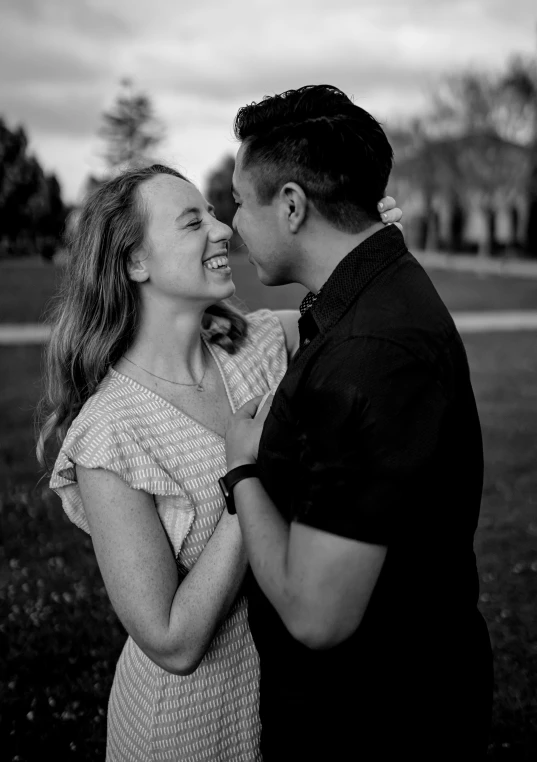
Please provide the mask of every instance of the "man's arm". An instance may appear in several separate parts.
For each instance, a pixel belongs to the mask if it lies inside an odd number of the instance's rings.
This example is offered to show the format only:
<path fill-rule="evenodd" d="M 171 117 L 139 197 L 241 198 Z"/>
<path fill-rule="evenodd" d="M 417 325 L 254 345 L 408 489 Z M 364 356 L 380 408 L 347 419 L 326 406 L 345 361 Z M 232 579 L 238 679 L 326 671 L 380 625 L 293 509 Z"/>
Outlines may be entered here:
<path fill-rule="evenodd" d="M 235 488 L 235 503 L 250 563 L 258 583 L 294 637 L 313 648 L 328 648 L 348 638 L 359 626 L 384 562 L 388 544 L 402 523 L 411 519 L 411 508 L 439 432 L 446 406 L 441 389 L 428 367 L 401 348 L 379 339 L 350 339 L 334 349 L 311 374 L 301 407 L 301 458 L 297 465 L 298 497 L 292 511 L 296 519 L 288 525 L 257 478 L 242 481 Z M 255 460 L 256 454 L 249 457 L 248 441 L 255 441 L 254 430 L 262 427 L 266 413 L 257 420 L 237 420 L 228 434 L 228 460 L 230 467 Z"/>
<path fill-rule="evenodd" d="M 381 569 L 387 548 L 344 538 L 297 522 L 287 524 L 272 502 L 258 479 L 248 479 L 236 485 L 234 492 L 238 517 L 252 570 L 261 588 L 294 638 L 313 649 L 325 649 L 335 646 L 346 639 L 358 628 Z"/>

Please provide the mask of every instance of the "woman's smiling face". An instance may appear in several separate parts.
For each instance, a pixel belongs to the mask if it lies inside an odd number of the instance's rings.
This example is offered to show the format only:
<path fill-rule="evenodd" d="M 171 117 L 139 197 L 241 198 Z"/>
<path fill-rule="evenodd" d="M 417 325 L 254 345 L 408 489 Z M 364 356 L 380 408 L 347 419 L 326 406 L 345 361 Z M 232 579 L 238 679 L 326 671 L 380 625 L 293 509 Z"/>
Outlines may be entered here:
<path fill-rule="evenodd" d="M 142 184 L 139 189 L 139 198 L 146 221 L 144 252 L 131 269 L 131 277 L 144 285 L 144 289 L 157 293 L 163 298 L 209 304 L 219 301 L 232 295 L 235 289 L 228 264 L 229 243 L 232 233 L 230 228 L 216 219 L 214 211 L 194 185 L 189 182 L 170 175 L 161 174 L 153 177 Z"/>

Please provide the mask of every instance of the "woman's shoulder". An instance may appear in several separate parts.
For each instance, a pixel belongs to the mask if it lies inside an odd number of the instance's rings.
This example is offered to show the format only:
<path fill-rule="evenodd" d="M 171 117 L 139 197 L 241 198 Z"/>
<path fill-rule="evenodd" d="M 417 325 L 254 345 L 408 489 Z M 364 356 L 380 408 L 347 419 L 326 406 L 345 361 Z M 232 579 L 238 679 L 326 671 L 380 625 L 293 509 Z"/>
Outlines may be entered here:
<path fill-rule="evenodd" d="M 92 396 L 85 402 L 77 416 L 73 421 L 66 435 L 65 442 L 85 431 L 90 431 L 96 435 L 102 431 L 117 430 L 124 427 L 125 422 L 129 420 L 135 412 L 136 406 L 124 385 L 118 382 L 118 378 L 112 375 L 113 371 L 109 371 Z"/>
<path fill-rule="evenodd" d="M 121 459 L 132 440 L 128 425 L 129 415 L 128 395 L 124 393 L 120 385 L 115 384 L 111 376 L 107 376 L 100 385 L 97 390 L 85 403 L 69 428 L 61 446 L 52 475 L 51 486 L 54 486 L 60 473 L 65 472 L 68 463 L 72 466 L 76 463 L 90 467 L 106 467 Z"/>
<path fill-rule="evenodd" d="M 245 316 L 248 326 L 247 339 L 240 352 L 245 356 L 256 357 L 258 361 L 267 355 L 272 355 L 283 351 L 285 347 L 285 335 L 283 331 L 282 325 L 275 312 L 269 309 L 264 308 L 250 313 Z"/>
<path fill-rule="evenodd" d="M 298 348 L 299 342 L 298 322 L 300 315 L 299 310 L 279 310 L 261 309 L 247 315 L 250 342 L 255 345 L 259 345 L 259 341 L 264 342 L 272 349 L 276 347 L 281 351 L 285 348 L 286 356 L 291 357 Z"/>
<path fill-rule="evenodd" d="M 76 467 L 81 466 L 91 469 L 102 469 L 116 474 L 130 487 L 155 495 L 184 497 L 184 490 L 169 466 L 168 449 L 159 446 L 158 438 L 159 434 L 158 416 L 152 416 L 153 407 L 157 410 L 157 403 L 151 399 L 144 400 L 143 394 L 136 395 L 136 390 L 123 383 L 118 373 L 117 377 L 109 375 L 83 407 L 71 425 L 61 446 L 52 471 L 49 486 L 61 496 L 64 507 L 71 520 L 86 531 L 89 531 L 77 484 Z M 168 411 L 163 411 L 162 419 L 169 418 Z"/>
<path fill-rule="evenodd" d="M 248 343 L 258 345 L 260 341 L 271 341 L 277 343 L 285 339 L 282 324 L 278 317 L 278 313 L 265 307 L 256 311 L 248 313 L 245 317 L 248 325 Z"/>
<path fill-rule="evenodd" d="M 246 340 L 236 354 L 228 359 L 229 367 L 239 365 L 241 370 L 241 376 L 263 377 L 265 386 L 272 388 L 278 384 L 287 368 L 287 352 L 285 336 L 282 325 L 274 311 L 267 309 L 261 309 L 245 315 L 248 327 Z"/>

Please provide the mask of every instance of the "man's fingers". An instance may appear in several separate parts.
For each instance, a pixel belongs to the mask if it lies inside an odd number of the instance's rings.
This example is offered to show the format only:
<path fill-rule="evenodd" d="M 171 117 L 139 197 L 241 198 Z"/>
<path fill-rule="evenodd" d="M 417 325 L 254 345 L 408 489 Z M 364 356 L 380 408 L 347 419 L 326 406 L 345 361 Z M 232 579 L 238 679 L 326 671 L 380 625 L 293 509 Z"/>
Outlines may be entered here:
<path fill-rule="evenodd" d="M 263 397 L 263 395 L 259 395 L 251 399 L 240 408 L 236 411 L 235 416 L 239 418 L 253 418 L 257 410 L 259 404 Z"/>
<path fill-rule="evenodd" d="M 272 393 L 263 397 L 260 405 L 257 410 L 255 417 L 256 421 L 264 422 L 269 412 L 274 396 Z"/>

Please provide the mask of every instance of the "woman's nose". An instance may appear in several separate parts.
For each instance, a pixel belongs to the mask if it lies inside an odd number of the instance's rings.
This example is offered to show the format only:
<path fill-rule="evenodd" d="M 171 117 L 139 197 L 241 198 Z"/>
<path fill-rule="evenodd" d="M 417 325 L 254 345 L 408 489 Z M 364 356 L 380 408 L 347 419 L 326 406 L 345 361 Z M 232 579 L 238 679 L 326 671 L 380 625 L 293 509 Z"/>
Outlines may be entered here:
<path fill-rule="evenodd" d="M 212 234 L 213 239 L 217 241 L 220 240 L 228 240 L 232 237 L 233 233 L 232 229 L 226 224 L 216 219 L 213 225 Z"/>

